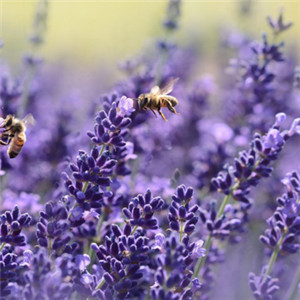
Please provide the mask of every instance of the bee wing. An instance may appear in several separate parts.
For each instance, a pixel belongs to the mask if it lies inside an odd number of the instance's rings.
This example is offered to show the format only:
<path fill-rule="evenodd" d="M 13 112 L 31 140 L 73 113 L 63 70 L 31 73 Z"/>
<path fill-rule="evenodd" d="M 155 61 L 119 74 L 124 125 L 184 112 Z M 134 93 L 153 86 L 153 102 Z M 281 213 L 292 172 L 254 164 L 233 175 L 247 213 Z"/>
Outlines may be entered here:
<path fill-rule="evenodd" d="M 24 122 L 25 126 L 29 126 L 27 125 L 33 126 L 35 124 L 35 120 L 33 116 L 31 115 L 33 114 L 27 114 L 22 121 Z"/>
<path fill-rule="evenodd" d="M 156 95 L 161 94 L 161 92 L 159 86 L 155 86 L 151 89 L 150 94 Z"/>
<path fill-rule="evenodd" d="M 165 86 L 161 88 L 160 93 L 161 94 L 167 95 L 168 94 L 172 91 L 175 83 L 177 82 L 179 78 L 175 78 L 171 79 L 171 80 L 167 82 Z"/>

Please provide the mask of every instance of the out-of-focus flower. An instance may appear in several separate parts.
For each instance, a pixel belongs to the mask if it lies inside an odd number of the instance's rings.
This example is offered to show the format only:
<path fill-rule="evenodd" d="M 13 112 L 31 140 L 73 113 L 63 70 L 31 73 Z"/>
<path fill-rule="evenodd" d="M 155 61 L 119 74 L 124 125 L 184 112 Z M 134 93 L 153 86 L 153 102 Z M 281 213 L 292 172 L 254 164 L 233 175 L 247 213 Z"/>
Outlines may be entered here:
<path fill-rule="evenodd" d="M 167 29 L 172 30 L 176 29 L 178 26 L 178 21 L 180 16 L 181 4 L 181 0 L 169 0 L 166 17 L 163 24 Z"/>
<path fill-rule="evenodd" d="M 293 24 L 293 22 L 289 22 L 284 24 L 283 19 L 283 13 L 284 11 L 282 7 L 280 10 L 280 12 L 278 17 L 275 21 L 272 17 L 268 16 L 267 19 L 267 20 L 269 24 L 273 30 L 274 34 L 276 34 L 276 35 L 290 28 Z"/>
<path fill-rule="evenodd" d="M 224 123 L 218 123 L 213 125 L 212 132 L 215 137 L 217 142 L 219 143 L 223 143 L 229 141 L 233 136 L 233 132 L 231 128 L 227 125 Z"/>
<path fill-rule="evenodd" d="M 11 190 L 9 189 L 5 189 L 7 190 L 4 190 L 2 195 L 3 199 L 3 204 L 2 208 L 4 209 L 8 209 L 11 207 L 11 203 L 15 203 L 19 207 L 21 211 L 26 211 L 32 215 L 33 216 L 40 212 L 43 206 L 40 203 L 40 197 L 38 194 L 34 194 L 22 192 L 19 195 L 15 193 Z"/>
<path fill-rule="evenodd" d="M 260 276 L 256 276 L 252 273 L 250 273 L 249 276 L 249 284 L 255 298 L 265 300 L 269 299 L 273 299 L 273 295 L 275 292 L 279 290 L 278 282 L 278 278 L 272 278 L 271 276 L 267 276 L 265 279 L 263 272 Z"/>
<path fill-rule="evenodd" d="M 75 258 L 75 263 L 77 267 L 81 272 L 85 270 L 86 270 L 87 267 L 90 263 L 90 257 L 86 254 L 82 255 L 77 255 Z"/>
<path fill-rule="evenodd" d="M 294 74 L 294 87 L 300 89 L 300 68 L 298 65 L 295 69 Z"/>
<path fill-rule="evenodd" d="M 125 115 L 129 115 L 133 112 L 135 111 L 134 104 L 134 103 L 133 99 L 129 98 L 125 97 L 127 96 L 122 96 L 119 101 L 118 108 L 120 110 L 121 114 Z"/>

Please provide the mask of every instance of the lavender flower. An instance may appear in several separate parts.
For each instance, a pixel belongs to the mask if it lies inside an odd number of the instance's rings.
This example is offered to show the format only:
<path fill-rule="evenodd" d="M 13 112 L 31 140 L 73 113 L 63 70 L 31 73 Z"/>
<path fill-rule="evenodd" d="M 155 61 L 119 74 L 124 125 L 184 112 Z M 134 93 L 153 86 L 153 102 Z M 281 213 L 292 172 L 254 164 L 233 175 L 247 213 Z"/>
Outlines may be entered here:
<path fill-rule="evenodd" d="M 71 236 L 67 233 L 68 227 L 68 223 L 66 222 L 67 216 L 67 210 L 62 206 L 57 204 L 47 203 L 45 207 L 45 211 L 40 212 L 40 219 L 37 225 L 37 229 L 36 233 L 37 237 L 37 241 L 40 246 L 47 248 L 49 252 L 53 250 L 57 250 L 61 248 L 66 246 L 67 243 L 71 240 Z"/>
<path fill-rule="evenodd" d="M 105 290 L 106 295 L 113 295 L 114 292 L 119 297 L 137 296 L 142 294 L 142 286 L 139 286 L 142 282 L 143 273 L 141 271 L 141 266 L 147 264 L 149 259 L 148 254 L 150 249 L 148 245 L 148 238 L 140 236 L 136 237 L 130 235 L 131 231 L 129 225 L 126 225 L 122 231 L 116 224 L 112 229 L 114 235 L 111 239 L 106 235 L 105 242 L 105 246 L 103 245 L 97 246 L 96 244 L 92 244 L 92 248 L 96 253 L 100 264 L 104 271 L 102 280 L 98 285 L 96 289 L 100 289 Z"/>
<path fill-rule="evenodd" d="M 128 208 L 123 208 L 123 213 L 127 219 L 127 223 L 137 228 L 138 226 L 147 229 L 158 229 L 158 222 L 156 218 L 153 218 L 153 214 L 161 209 L 164 203 L 164 201 L 159 197 L 152 198 L 151 191 L 147 190 L 144 196 L 140 194 L 130 202 Z"/>
<path fill-rule="evenodd" d="M 4 254 L 0 253 L 0 277 L 1 283 L 0 287 L 1 297 L 6 297 L 11 294 L 11 291 L 8 285 L 10 281 L 11 282 L 14 281 L 16 275 L 15 270 L 16 270 L 18 266 L 16 262 L 17 256 L 17 255 L 10 253 L 8 253 Z"/>
<path fill-rule="evenodd" d="M 200 209 L 200 217 L 206 228 L 210 233 L 213 236 L 219 238 L 223 238 L 230 235 L 234 230 L 238 230 L 240 228 L 241 224 L 241 220 L 238 218 L 233 216 L 233 217 L 226 218 L 225 216 L 217 217 L 216 203 L 212 202 L 205 210 L 201 208 Z"/>
<path fill-rule="evenodd" d="M 179 231 L 181 238 L 183 233 L 188 235 L 192 234 L 198 221 L 198 217 L 195 215 L 198 209 L 197 205 L 190 206 L 190 202 L 193 196 L 193 189 L 190 187 L 187 188 L 183 185 L 177 188 L 176 194 L 172 196 L 173 200 L 169 209 L 169 225 L 172 230 Z"/>
<path fill-rule="evenodd" d="M 68 266 L 63 262 L 66 257 L 57 258 L 53 267 L 50 260 L 45 254 L 42 250 L 32 253 L 28 265 L 28 270 L 24 274 L 22 294 L 23 299 L 31 299 L 39 297 L 50 297 L 53 299 L 70 298 L 73 292 L 72 284 L 68 281 L 75 275 L 67 272 L 70 271 L 70 266 Z"/>
<path fill-rule="evenodd" d="M 120 147 L 125 146 L 121 133 L 121 129 L 126 128 L 131 123 L 130 119 L 117 114 L 116 103 L 113 103 L 111 107 L 108 112 L 102 111 L 99 112 L 96 118 L 97 123 L 94 128 L 94 133 L 88 132 L 89 137 L 90 137 L 92 142 L 96 145 L 104 145 L 116 147 Z"/>
<path fill-rule="evenodd" d="M 268 15 L 267 20 L 269 24 L 273 30 L 274 35 L 277 35 L 282 32 L 288 29 L 292 26 L 293 23 L 291 22 L 289 22 L 285 24 L 283 22 L 283 12 L 285 11 L 281 7 L 279 15 L 277 19 L 278 20 L 275 20 L 269 16 Z"/>
<path fill-rule="evenodd" d="M 270 228 L 265 230 L 265 234 L 260 236 L 260 240 L 272 251 L 272 256 L 271 256 L 267 267 L 263 267 L 262 274 L 258 278 L 252 273 L 249 274 L 249 278 L 250 286 L 254 294 L 257 299 L 272 299 L 271 295 L 280 289 L 275 283 L 279 281 L 278 279 L 274 280 L 271 279 L 270 274 L 279 254 L 287 255 L 299 252 L 300 246 L 299 242 L 300 228 L 300 219 L 299 215 L 300 207 L 299 201 L 300 191 L 300 186 L 299 175 L 295 172 L 287 175 L 283 182 L 287 188 L 287 192 L 277 199 L 278 206 L 272 216 L 267 221 Z"/>
<path fill-rule="evenodd" d="M 101 153 L 97 147 L 92 150 L 90 155 L 83 151 L 79 152 L 76 164 L 71 164 L 70 167 L 72 171 L 72 177 L 76 180 L 72 181 L 67 174 L 64 174 L 66 187 L 71 196 L 74 197 L 77 207 L 82 207 L 82 214 L 84 210 L 89 210 L 92 208 L 99 208 L 102 204 L 104 192 L 102 189 L 110 185 L 111 181 L 110 176 L 113 172 L 112 168 L 116 165 L 116 161 L 109 158 L 109 153 L 107 152 Z M 72 221 L 78 221 L 83 218 L 80 214 L 80 209 L 78 208 L 73 213 Z"/>
<path fill-rule="evenodd" d="M 263 34 L 260 41 L 254 42 L 251 36 L 240 29 L 224 27 L 220 50 L 210 53 L 210 57 L 216 56 L 211 66 L 220 75 L 216 78 L 205 74 L 206 48 L 206 34 L 190 42 L 186 34 L 183 48 L 179 35 L 173 35 L 179 26 L 184 8 L 181 0 L 169 0 L 160 36 L 150 41 L 140 54 L 121 66 L 124 80 L 113 83 L 105 67 L 96 72 L 89 70 L 89 76 L 81 76 L 80 86 L 73 85 L 78 79 L 71 65 L 56 65 L 42 59 L 38 52 L 46 40 L 48 1 L 40 0 L 37 6 L 30 42 L 31 50 L 25 57 L 25 70 L 12 69 L 17 75 L 11 76 L 3 58 L 0 65 L 0 124 L 8 113 L 22 119 L 27 112 L 34 115 L 37 125 L 26 130 L 27 140 L 18 158 L 12 161 L 6 156 L 6 147 L 0 147 L 0 182 L 2 210 L 0 214 L 0 285 L 1 299 L 160 299 L 220 299 L 249 298 L 251 291 L 257 299 L 292 299 L 296 297 L 300 275 L 300 267 L 296 268 L 300 246 L 300 208 L 299 204 L 300 180 L 297 172 L 289 172 L 297 162 L 299 143 L 293 136 L 300 133 L 297 58 L 289 48 L 293 41 L 284 46 L 282 33 L 291 27 L 292 23 L 283 21 L 283 9 L 277 18 L 267 17 L 273 36 Z M 172 115 L 165 124 L 138 109 L 136 99 L 156 85 L 161 87 L 175 76 L 181 78 L 173 91 L 178 101 L 178 115 Z M 274 202 L 274 194 L 281 193 L 280 180 L 284 171 L 290 173 L 282 180 L 287 191 Z M 113 86 L 106 96 L 95 98 L 103 86 Z M 258 276 L 249 272 L 254 265 L 262 266 Z M 222 76 L 224 67 L 233 55 L 226 70 L 228 76 Z M 0 140 L 5 139 L 4 128 L 0 128 Z M 248 273 L 251 290 L 245 288 Z M 285 121 L 291 122 L 291 126 L 283 130 Z M 225 198 L 218 204 L 220 195 Z M 261 231 L 259 240 L 254 238 Z M 42 61 L 46 68 L 40 68 Z"/>
<path fill-rule="evenodd" d="M 206 251 L 201 247 L 203 242 L 194 243 L 190 243 L 188 235 L 184 237 L 182 243 L 178 243 L 178 240 L 172 235 L 163 242 L 164 246 L 160 251 L 161 254 L 157 256 L 157 264 L 158 268 L 155 275 L 155 283 L 151 288 L 151 296 L 154 299 L 188 299 L 192 296 L 194 292 L 199 290 L 202 287 L 198 280 L 192 280 L 192 273 L 189 267 L 195 258 L 203 256 Z M 193 288 L 190 288 L 191 284 Z"/>
<path fill-rule="evenodd" d="M 278 291 L 279 287 L 277 284 L 278 283 L 278 279 L 272 278 L 268 275 L 265 279 L 263 274 L 259 276 L 255 276 L 252 272 L 249 275 L 249 280 L 251 289 L 256 300 L 257 299 L 262 300 L 273 299 L 273 294 Z"/>
<path fill-rule="evenodd" d="M 283 51 L 284 42 L 276 43 L 274 38 L 271 44 L 266 34 L 262 35 L 262 42 L 246 43 L 241 51 L 241 57 L 235 61 L 235 66 L 236 80 L 234 88 L 228 93 L 228 99 L 224 108 L 226 112 L 225 117 L 232 126 L 236 132 L 246 131 L 249 126 L 253 129 L 259 129 L 265 132 L 269 119 L 279 111 L 283 111 L 287 113 L 294 110 L 292 98 L 292 86 L 290 81 L 284 88 L 281 84 L 284 79 L 283 73 L 288 72 L 288 62 L 286 62 Z M 283 29 L 282 24 L 282 10 L 276 26 L 273 20 L 270 24 L 276 36 Z M 227 106 L 229 100 L 232 105 Z M 286 29 L 290 28 L 290 24 Z"/>
<path fill-rule="evenodd" d="M 177 28 L 178 26 L 178 20 L 180 16 L 180 12 L 181 0 L 170 0 L 168 4 L 167 13 L 167 17 L 165 21 L 164 22 L 164 26 L 169 30 L 173 30 Z"/>
<path fill-rule="evenodd" d="M 250 202 L 247 195 L 249 194 L 251 186 L 256 186 L 259 182 L 261 178 L 270 176 L 273 169 L 269 166 L 271 162 L 277 159 L 287 140 L 293 135 L 298 133 L 298 129 L 300 119 L 295 119 L 292 124 L 289 130 L 279 131 L 281 125 L 285 119 L 285 115 L 281 113 L 276 115 L 276 121 L 272 127 L 265 136 L 261 137 L 257 133 L 251 143 L 251 147 L 248 152 L 244 151 L 239 153 L 239 158 L 235 160 L 235 166 L 227 169 L 225 172 L 220 172 L 216 178 L 212 179 L 212 183 L 218 190 L 226 195 L 232 195 L 235 200 L 248 204 Z M 234 185 L 234 178 L 236 182 Z"/>
<path fill-rule="evenodd" d="M 0 250 L 2 250 L 5 244 L 8 244 L 18 246 L 26 246 L 25 235 L 21 233 L 22 229 L 31 225 L 32 218 L 26 213 L 21 215 L 18 206 L 15 206 L 12 211 L 7 211 L 0 216 L 1 224 Z"/>

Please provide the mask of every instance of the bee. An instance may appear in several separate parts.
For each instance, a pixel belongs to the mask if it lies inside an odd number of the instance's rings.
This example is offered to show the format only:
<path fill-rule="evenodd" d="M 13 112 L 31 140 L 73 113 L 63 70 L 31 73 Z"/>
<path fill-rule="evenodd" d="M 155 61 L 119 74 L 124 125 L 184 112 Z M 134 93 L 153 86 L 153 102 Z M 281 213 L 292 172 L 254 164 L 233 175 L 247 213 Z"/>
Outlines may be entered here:
<path fill-rule="evenodd" d="M 167 120 L 161 110 L 162 107 L 167 107 L 172 113 L 177 114 L 178 114 L 175 109 L 174 106 L 178 105 L 178 101 L 175 97 L 168 95 L 173 89 L 174 84 L 177 82 L 178 78 L 177 78 L 170 80 L 165 86 L 160 89 L 158 86 L 154 86 L 151 90 L 150 93 L 145 94 L 141 94 L 138 98 L 138 104 L 140 109 L 145 110 L 150 109 L 157 118 L 155 111 L 156 110 L 164 120 L 167 121 Z"/>
<path fill-rule="evenodd" d="M 27 124 L 34 124 L 34 119 L 32 115 L 28 113 L 23 120 L 19 120 L 12 115 L 7 115 L 5 119 L 2 119 L 2 123 L 0 125 L 0 145 L 9 145 L 7 152 L 9 158 L 15 158 L 19 154 L 23 147 L 26 141 L 26 137 L 25 133 Z"/>

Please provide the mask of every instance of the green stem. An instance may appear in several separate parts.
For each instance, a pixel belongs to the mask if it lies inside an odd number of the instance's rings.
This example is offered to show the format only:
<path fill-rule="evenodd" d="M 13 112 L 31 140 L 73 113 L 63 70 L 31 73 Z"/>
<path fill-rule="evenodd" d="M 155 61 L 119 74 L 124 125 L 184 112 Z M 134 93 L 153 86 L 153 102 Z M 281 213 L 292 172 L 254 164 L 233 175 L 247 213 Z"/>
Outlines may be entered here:
<path fill-rule="evenodd" d="M 180 221 L 180 226 L 179 237 L 179 241 L 182 242 L 183 232 L 183 223 L 184 222 Z"/>
<path fill-rule="evenodd" d="M 2 251 L 2 250 L 6 244 L 4 241 L 0 246 L 0 251 Z M 12 230 L 11 228 L 8 234 L 9 235 L 11 235 L 13 231 Z"/>
<path fill-rule="evenodd" d="M 197 278 L 201 269 L 205 263 L 207 257 L 209 252 L 212 241 L 212 236 L 210 235 L 207 239 L 204 244 L 204 247 L 206 251 L 206 255 L 200 258 L 199 259 L 196 265 L 194 275 L 192 275 L 196 278 Z M 239 181 L 235 183 L 235 184 L 231 189 L 230 194 L 225 196 L 220 206 L 217 214 L 217 218 L 219 218 L 223 215 L 225 208 L 229 201 L 234 191 L 240 186 L 241 182 Z M 255 169 L 259 164 L 261 160 L 258 160 L 255 164 L 253 168 L 254 172 L 255 170 Z"/>
<path fill-rule="evenodd" d="M 265 275 L 264 273 L 263 282 L 271 272 L 278 255 L 283 242 L 284 236 L 285 238 L 286 233 L 283 233 L 276 246 L 269 261 L 267 269 Z"/>
<path fill-rule="evenodd" d="M 48 257 L 50 257 L 51 253 L 52 244 L 52 240 L 53 239 L 49 238 L 48 247 Z"/>
<path fill-rule="evenodd" d="M 6 243 L 4 242 L 3 242 L 0 247 L 0 250 L 1 252 L 4 247 Z"/>
<path fill-rule="evenodd" d="M 101 288 L 105 282 L 104 277 L 100 282 L 95 289 L 96 290 L 101 289 Z"/>
<path fill-rule="evenodd" d="M 210 234 L 209 236 L 206 240 L 204 244 L 204 249 L 206 249 L 206 255 L 201 257 L 198 261 L 196 265 L 195 271 L 193 276 L 195 277 L 193 278 L 197 278 L 201 269 L 205 263 L 207 255 L 211 246 L 212 241 L 212 237 Z"/>
<path fill-rule="evenodd" d="M 134 234 L 138 227 L 137 224 L 133 229 L 131 233 L 132 236 Z"/>
<path fill-rule="evenodd" d="M 231 194 L 225 196 L 223 201 L 219 209 L 217 214 L 217 218 L 221 217 L 223 215 L 225 208 L 228 203 L 230 199 Z"/>
<path fill-rule="evenodd" d="M 210 235 L 207 239 L 204 244 L 204 249 L 206 249 L 206 255 L 199 258 L 198 262 L 197 262 L 194 274 L 194 277 L 197 278 L 201 269 L 205 263 L 212 241 L 212 236 Z M 228 203 L 230 199 L 231 194 L 227 195 L 226 195 L 223 200 L 217 214 L 217 218 L 221 217 L 224 212 L 225 208 Z M 234 190 L 235 186 L 233 189 Z"/>
<path fill-rule="evenodd" d="M 289 288 L 286 294 L 285 299 L 285 300 L 289 300 L 296 299 L 295 295 L 298 289 L 298 285 L 300 281 L 300 263 L 299 261 L 298 267 L 294 276 L 292 283 Z"/>
<path fill-rule="evenodd" d="M 86 191 L 88 184 L 88 182 L 85 182 L 83 187 L 82 190 L 84 193 Z"/>
<path fill-rule="evenodd" d="M 99 155 L 100 157 L 103 153 L 106 145 L 104 144 L 103 144 L 100 151 Z"/>
<path fill-rule="evenodd" d="M 131 235 L 133 235 L 137 229 L 138 227 L 138 225 L 135 225 L 131 233 Z M 142 214 L 141 218 L 142 218 L 146 215 Z"/>

